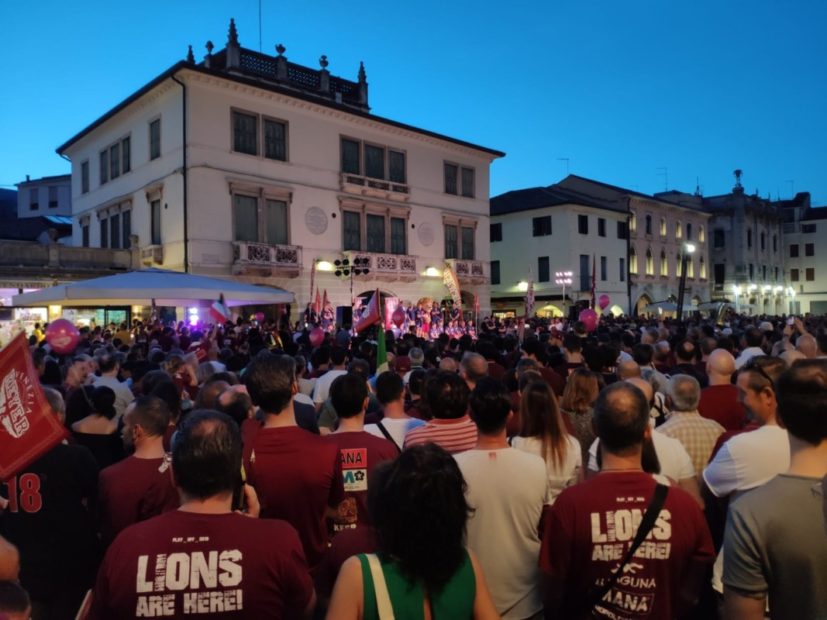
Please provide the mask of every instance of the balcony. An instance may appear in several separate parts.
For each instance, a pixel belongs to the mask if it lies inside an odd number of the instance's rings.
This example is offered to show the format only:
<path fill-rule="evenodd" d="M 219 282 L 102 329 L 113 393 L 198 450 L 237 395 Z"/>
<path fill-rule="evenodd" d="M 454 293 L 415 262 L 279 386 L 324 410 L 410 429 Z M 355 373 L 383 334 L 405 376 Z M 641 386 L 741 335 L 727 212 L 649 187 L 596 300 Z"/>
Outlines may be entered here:
<path fill-rule="evenodd" d="M 238 241 L 233 243 L 233 275 L 243 275 L 297 277 L 301 270 L 301 247 L 289 245 L 274 245 L 259 243 Z"/>
<path fill-rule="evenodd" d="M 465 284 L 483 284 L 488 282 L 484 269 L 484 265 L 482 261 L 459 259 L 445 259 L 446 264 L 453 269 L 460 283 Z"/>
<path fill-rule="evenodd" d="M 361 196 L 371 197 L 401 202 L 407 202 L 409 199 L 409 185 L 347 173 L 341 173 L 340 182 L 340 188 L 344 192 Z"/>
<path fill-rule="evenodd" d="M 163 258 L 164 254 L 162 245 L 152 245 L 141 248 L 140 252 L 141 262 L 145 266 L 149 267 L 163 264 Z"/>
<path fill-rule="evenodd" d="M 416 262 L 416 257 L 408 255 L 378 253 L 355 251 L 345 251 L 344 256 L 353 264 L 354 258 L 366 259 L 369 272 L 366 278 L 387 281 L 406 281 L 410 282 L 416 280 L 418 276 Z"/>

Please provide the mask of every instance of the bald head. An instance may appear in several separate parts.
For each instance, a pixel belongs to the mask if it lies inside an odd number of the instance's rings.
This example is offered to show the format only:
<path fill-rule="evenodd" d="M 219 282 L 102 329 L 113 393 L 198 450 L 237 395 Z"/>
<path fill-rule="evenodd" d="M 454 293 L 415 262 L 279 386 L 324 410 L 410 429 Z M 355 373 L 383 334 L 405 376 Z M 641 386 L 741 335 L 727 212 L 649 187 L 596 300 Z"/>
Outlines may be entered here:
<path fill-rule="evenodd" d="M 440 360 L 439 366 L 439 370 L 442 371 L 455 373 L 459 370 L 459 365 L 455 359 L 451 357 L 445 357 Z"/>
<path fill-rule="evenodd" d="M 487 375 L 488 371 L 488 365 L 486 360 L 481 354 L 470 352 L 466 352 L 463 356 L 460 365 L 460 373 L 469 385 L 475 385 L 481 379 Z"/>
<path fill-rule="evenodd" d="M 641 376 L 641 370 L 639 364 L 633 360 L 624 360 L 617 364 L 617 375 L 620 380 L 626 380 Z"/>
<path fill-rule="evenodd" d="M 719 385 L 731 383 L 731 378 L 736 370 L 735 358 L 727 351 L 723 349 L 716 349 L 709 355 L 706 367 L 710 385 Z"/>
<path fill-rule="evenodd" d="M 809 334 L 803 334 L 796 340 L 796 350 L 804 354 L 806 358 L 811 359 L 816 357 L 818 350 L 816 338 Z"/>
<path fill-rule="evenodd" d="M 644 395 L 648 403 L 651 403 L 654 397 L 654 388 L 649 382 L 639 377 L 631 377 L 633 378 L 626 379 L 625 382 L 638 388 Z"/>
<path fill-rule="evenodd" d="M 780 359 L 784 360 L 788 367 L 792 366 L 793 363 L 799 360 L 807 359 L 805 354 L 798 350 L 786 350 L 779 355 Z"/>

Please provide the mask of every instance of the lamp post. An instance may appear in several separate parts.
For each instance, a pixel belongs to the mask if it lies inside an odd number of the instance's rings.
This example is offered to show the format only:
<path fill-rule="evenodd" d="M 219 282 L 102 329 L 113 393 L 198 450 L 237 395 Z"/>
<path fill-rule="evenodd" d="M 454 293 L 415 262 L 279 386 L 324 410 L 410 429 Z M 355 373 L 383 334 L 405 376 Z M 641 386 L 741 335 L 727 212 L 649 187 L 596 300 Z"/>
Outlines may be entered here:
<path fill-rule="evenodd" d="M 687 242 L 683 244 L 681 262 L 681 271 L 679 283 L 679 287 L 677 307 L 677 319 L 682 322 L 687 272 L 687 264 L 689 259 L 696 249 L 695 245 Z"/>
<path fill-rule="evenodd" d="M 566 286 L 572 284 L 573 273 L 570 271 L 559 271 L 555 273 L 555 282 L 558 286 L 562 286 L 562 293 L 561 304 L 564 318 L 566 315 L 566 301 L 565 292 Z"/>

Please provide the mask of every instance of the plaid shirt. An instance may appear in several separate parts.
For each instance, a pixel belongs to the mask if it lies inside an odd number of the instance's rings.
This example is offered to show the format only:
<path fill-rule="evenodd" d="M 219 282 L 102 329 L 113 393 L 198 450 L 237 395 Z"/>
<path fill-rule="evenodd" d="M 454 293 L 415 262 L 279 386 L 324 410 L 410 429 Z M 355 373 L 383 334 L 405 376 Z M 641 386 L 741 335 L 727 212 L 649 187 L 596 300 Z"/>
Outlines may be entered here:
<path fill-rule="evenodd" d="M 712 420 L 703 417 L 696 411 L 691 412 L 671 412 L 664 423 L 658 427 L 657 431 L 680 441 L 689 454 L 696 472 L 701 473 L 707 464 L 719 436 L 725 431 L 724 427 Z"/>

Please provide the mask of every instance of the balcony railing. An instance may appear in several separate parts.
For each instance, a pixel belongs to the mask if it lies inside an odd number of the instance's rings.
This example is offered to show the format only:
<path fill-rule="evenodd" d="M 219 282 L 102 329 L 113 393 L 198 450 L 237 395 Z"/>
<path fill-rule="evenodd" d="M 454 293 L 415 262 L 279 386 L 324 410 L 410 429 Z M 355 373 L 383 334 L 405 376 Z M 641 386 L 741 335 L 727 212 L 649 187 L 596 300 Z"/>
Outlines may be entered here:
<path fill-rule="evenodd" d="M 342 191 L 353 194 L 376 197 L 403 202 L 409 201 L 409 185 L 395 182 L 347 173 L 341 173 L 340 182 Z"/>
<path fill-rule="evenodd" d="M 457 276 L 458 280 L 462 283 L 482 284 L 489 281 L 485 274 L 484 265 L 483 261 L 459 259 L 446 259 L 445 263 L 452 267 Z"/>
<path fill-rule="evenodd" d="M 141 248 L 141 263 L 146 266 L 161 265 L 163 264 L 163 258 L 164 254 L 162 245 L 152 245 Z"/>
<path fill-rule="evenodd" d="M 237 241 L 233 243 L 233 273 L 240 275 L 279 275 L 291 277 L 295 277 L 299 275 L 301 268 L 301 247 L 290 245 L 273 245 L 261 243 Z"/>
<path fill-rule="evenodd" d="M 393 281 L 397 280 L 406 281 L 414 281 L 417 277 L 416 257 L 408 255 L 365 252 L 357 251 L 347 251 L 343 253 L 353 265 L 354 258 L 367 259 L 366 267 L 369 271 L 367 278 L 373 277 L 380 280 Z"/>

